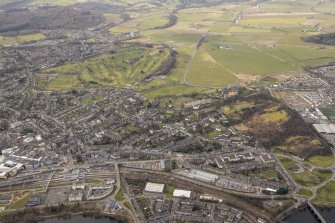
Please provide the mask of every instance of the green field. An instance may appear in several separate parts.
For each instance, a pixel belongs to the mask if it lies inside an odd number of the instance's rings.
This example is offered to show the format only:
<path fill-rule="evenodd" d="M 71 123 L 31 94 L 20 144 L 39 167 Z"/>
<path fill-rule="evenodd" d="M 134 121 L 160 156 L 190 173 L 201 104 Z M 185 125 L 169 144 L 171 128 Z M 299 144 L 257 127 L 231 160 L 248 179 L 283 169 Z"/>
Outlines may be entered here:
<path fill-rule="evenodd" d="M 335 181 L 332 181 L 322 187 L 317 191 L 317 195 L 315 200 L 313 201 L 317 204 L 319 204 L 333 206 L 335 205 Z"/>
<path fill-rule="evenodd" d="M 154 15 L 146 17 L 139 21 L 139 28 L 142 30 L 146 30 L 156 28 L 162 26 L 167 23 L 168 23 L 168 19 L 167 15 L 166 15 L 156 14 L 158 15 Z"/>
<path fill-rule="evenodd" d="M 126 191 L 124 186 L 122 184 L 121 187 L 117 194 L 115 195 L 115 199 L 120 202 L 121 201 L 125 200 L 125 195 Z"/>
<path fill-rule="evenodd" d="M 286 13 L 290 12 L 292 13 L 307 12 L 311 12 L 312 7 L 317 3 L 316 1 L 312 0 L 294 1 L 288 0 L 278 0 L 274 1 L 271 1 L 263 3 L 260 6 L 261 9 L 268 11 L 282 13 Z"/>
<path fill-rule="evenodd" d="M 318 170 L 312 172 L 308 170 L 305 171 L 301 173 L 296 173 L 290 172 L 291 176 L 292 176 L 296 183 L 300 184 L 301 186 L 310 187 L 316 186 L 320 184 L 331 177 L 332 174 L 328 173 L 323 173 Z"/>
<path fill-rule="evenodd" d="M 241 20 L 241 24 L 251 26 L 251 25 L 258 26 L 268 26 L 273 27 L 273 26 L 277 27 L 284 26 L 284 27 L 289 26 L 296 26 L 300 23 L 304 22 L 305 20 L 305 18 L 301 17 L 264 17 L 262 18 L 257 18 L 245 19 Z"/>
<path fill-rule="evenodd" d="M 197 84 L 205 86 L 224 87 L 230 84 L 234 83 L 238 83 L 240 80 L 230 71 L 223 65 L 215 60 L 208 52 L 204 51 L 199 51 L 194 60 L 189 71 L 188 81 L 194 84 Z"/>
<path fill-rule="evenodd" d="M 328 170 L 320 169 L 313 169 L 313 171 L 307 170 L 302 171 L 304 172 L 297 172 L 293 171 L 294 167 L 297 164 L 292 160 L 287 158 L 281 157 L 279 157 L 280 162 L 281 162 L 285 169 L 289 170 L 288 171 L 295 181 L 297 183 L 302 186 L 307 187 L 311 187 L 316 186 L 329 179 L 332 177 L 332 172 Z"/>
<path fill-rule="evenodd" d="M 88 105 L 90 105 L 95 102 L 101 99 L 102 97 L 102 95 L 98 94 L 93 96 L 87 97 L 82 99 L 82 103 L 87 106 Z"/>
<path fill-rule="evenodd" d="M 171 185 L 168 185 L 166 189 L 166 190 L 165 194 L 167 198 L 172 198 L 173 197 L 173 193 L 175 189 L 175 186 Z"/>
<path fill-rule="evenodd" d="M 122 87 L 127 84 L 131 84 L 139 81 L 158 69 L 161 64 L 169 55 L 169 50 L 165 48 L 161 49 L 154 47 L 129 47 L 125 48 L 121 48 L 114 53 L 107 54 L 94 58 L 42 71 L 38 76 L 38 86 L 40 89 L 57 90 L 63 90 L 79 88 L 89 86 L 93 87 L 102 85 L 107 86 L 113 86 Z"/>
<path fill-rule="evenodd" d="M 257 9 L 252 2 L 236 3 L 232 2 L 203 7 L 206 3 L 200 2 L 192 3 L 193 7 L 180 8 L 180 1 L 161 1 L 157 4 L 147 0 L 122 0 L 118 1 L 106 0 L 44 0 L 32 0 L 28 6 L 34 7 L 42 5 L 49 5 L 66 6 L 72 4 L 91 2 L 98 2 L 110 5 L 121 5 L 126 10 L 122 13 L 129 15 L 130 20 L 122 22 L 121 13 L 105 12 L 104 15 L 107 20 L 116 20 L 120 22 L 109 30 L 112 34 L 119 33 L 138 32 L 142 37 L 130 41 L 143 43 L 152 42 L 166 44 L 177 51 L 176 65 L 165 79 L 137 85 L 136 90 L 144 90 L 157 86 L 153 91 L 145 94 L 151 97 L 159 97 L 176 89 L 177 94 L 200 92 L 198 87 L 209 88 L 224 87 L 234 83 L 250 84 L 258 81 L 263 76 L 274 75 L 280 73 L 287 74 L 298 71 L 307 66 L 317 66 L 330 63 L 335 60 L 335 54 L 334 47 L 309 43 L 305 43 L 300 37 L 320 34 L 318 27 L 322 28 L 322 32 L 335 32 L 335 16 L 330 14 L 330 9 L 333 4 L 330 0 L 319 2 L 311 0 L 301 0 L 297 1 L 285 0 L 268 1 L 260 3 Z M 106 55 L 97 58 L 41 72 L 50 76 L 42 78 L 39 84 L 40 89 L 59 90 L 65 90 L 74 88 L 93 87 L 102 85 L 122 87 L 126 85 L 135 83 L 144 77 L 141 71 L 146 74 L 156 68 L 161 62 L 161 56 L 152 56 L 153 60 L 140 60 L 144 63 L 128 64 L 129 69 L 125 70 L 120 62 Z M 198 50 L 187 74 L 187 81 L 191 87 L 183 89 L 167 85 L 175 85 L 184 84 L 184 74 L 192 57 L 194 47 L 202 34 L 206 36 Z M 166 24 L 173 13 L 177 18 L 176 23 L 169 27 L 162 29 L 156 29 Z M 128 58 L 135 59 L 136 49 L 131 56 L 122 51 L 117 58 Z M 0 39 L 0 45 L 6 42 L 10 44 L 20 43 L 25 40 L 4 40 Z M 243 17 L 240 21 L 235 22 L 236 16 L 243 11 Z M 143 51 L 142 57 L 150 55 Z"/>
<path fill-rule="evenodd" d="M 292 70 L 296 68 L 281 59 L 282 58 L 272 57 L 271 55 L 267 54 L 260 48 L 246 44 L 226 44 L 222 41 L 215 37 L 210 36 L 206 39 L 209 43 L 202 44 L 201 49 L 207 52 L 210 57 L 214 61 L 218 63 L 228 70 L 233 73 L 241 73 L 260 76 L 275 73 Z M 203 60 L 203 64 L 204 63 L 208 64 L 208 60 Z M 216 81 L 220 80 L 219 77 Z M 192 76 L 192 73 L 189 75 Z M 222 77 L 221 79 L 226 78 Z"/>
<path fill-rule="evenodd" d="M 111 4 L 116 5 L 114 4 L 122 5 L 126 4 L 118 1 L 108 0 L 31 0 L 29 4 L 27 5 L 30 7 L 50 6 L 70 6 L 70 5 L 83 3 L 90 2 L 96 2 L 100 3 Z"/>
<path fill-rule="evenodd" d="M 41 33 L 38 33 L 34 34 L 23 35 L 12 37 L 8 37 L 0 36 L 0 45 L 9 45 L 20 44 L 33 41 L 41 40 L 47 37 L 43 34 Z"/>
<path fill-rule="evenodd" d="M 277 169 L 272 168 L 271 169 L 261 170 L 254 171 L 250 173 L 247 174 L 250 176 L 255 176 L 260 178 L 263 179 L 271 180 L 272 179 L 277 178 L 279 173 L 275 170 Z"/>
<path fill-rule="evenodd" d="M 324 1 L 320 1 L 314 9 L 315 9 L 315 11 L 323 13 L 334 13 L 334 2 L 330 0 L 326 0 Z"/>
<path fill-rule="evenodd" d="M 293 160 L 286 158 L 280 157 L 279 159 L 282 164 L 283 165 L 285 169 L 287 169 L 296 164 L 295 163 Z"/>
<path fill-rule="evenodd" d="M 298 192 L 298 194 L 302 196 L 309 197 L 313 195 L 313 193 L 309 190 L 305 188 L 300 188 Z"/>
<path fill-rule="evenodd" d="M 307 162 L 324 168 L 328 167 L 334 163 L 335 161 L 335 157 L 333 156 L 312 156 L 307 159 Z"/>
<path fill-rule="evenodd" d="M 17 209 L 24 208 L 26 203 L 29 199 L 31 197 L 31 193 L 27 192 L 28 193 L 24 193 L 22 194 L 16 195 L 14 202 L 13 202 L 9 205 L 7 209 L 14 209 L 12 210 Z"/>
<path fill-rule="evenodd" d="M 331 120 L 335 120 L 335 104 L 329 104 L 331 105 L 324 106 L 320 108 L 319 108 L 321 112 L 325 115 Z"/>
<path fill-rule="evenodd" d="M 143 37 L 137 40 L 143 42 L 150 41 L 167 44 L 175 49 L 178 53 L 176 67 L 170 73 L 164 81 L 155 81 L 151 83 L 146 83 L 143 87 L 137 85 L 137 89 L 147 89 L 154 86 L 161 86 L 161 94 L 159 88 L 152 93 L 146 93 L 152 96 L 160 96 L 172 87 L 166 87 L 166 84 L 184 84 L 183 76 L 191 59 L 195 45 L 202 34 L 207 33 L 206 37 L 201 45 L 187 74 L 187 81 L 192 85 L 207 87 L 224 87 L 230 84 L 238 82 L 248 84 L 255 82 L 262 76 L 273 75 L 279 73 L 287 73 L 299 71 L 306 66 L 314 66 L 326 64 L 335 60 L 335 52 L 332 46 L 323 46 L 304 42 L 300 37 L 319 34 L 315 26 L 319 26 L 328 32 L 334 32 L 335 18 L 329 14 L 319 14 L 314 11 L 326 12 L 331 3 L 327 0 L 321 4 L 311 0 L 292 1 L 288 0 L 278 0 L 261 3 L 258 10 L 250 3 L 231 3 L 205 7 L 185 8 L 174 13 L 178 19 L 176 25 L 163 29 L 152 29 L 157 26 L 167 22 L 167 17 L 177 6 L 176 2 L 167 1 L 158 6 L 153 6 L 147 1 L 151 8 L 146 11 L 134 11 L 135 5 L 129 8 L 129 14 L 132 19 L 112 28 L 111 32 L 139 32 Z M 244 16 L 238 23 L 234 22 L 235 17 L 243 11 Z M 157 14 L 158 9 L 161 13 Z"/>

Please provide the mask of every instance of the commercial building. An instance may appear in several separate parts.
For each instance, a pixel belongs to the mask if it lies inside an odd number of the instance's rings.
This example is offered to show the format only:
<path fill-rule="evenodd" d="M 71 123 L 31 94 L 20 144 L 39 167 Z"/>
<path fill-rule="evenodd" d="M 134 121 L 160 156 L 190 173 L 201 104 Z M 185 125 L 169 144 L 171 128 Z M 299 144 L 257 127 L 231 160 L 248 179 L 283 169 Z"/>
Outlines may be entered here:
<path fill-rule="evenodd" d="M 173 193 L 174 198 L 175 197 L 179 197 L 190 198 L 191 196 L 191 191 L 178 189 L 175 189 Z"/>
<path fill-rule="evenodd" d="M 214 183 L 219 177 L 218 175 L 209 173 L 202 171 L 193 169 L 191 170 L 183 170 L 181 173 L 181 174 L 190 178 L 192 178 L 201 181 L 209 183 Z"/>
<path fill-rule="evenodd" d="M 69 201 L 71 202 L 82 201 L 83 197 L 83 193 L 79 192 L 72 192 L 69 196 Z"/>
<path fill-rule="evenodd" d="M 86 185 L 84 184 L 86 183 L 73 183 L 72 188 L 72 190 L 84 190 Z"/>
<path fill-rule="evenodd" d="M 313 127 L 320 133 L 335 134 L 335 124 L 313 124 Z"/>
<path fill-rule="evenodd" d="M 164 184 L 155 183 L 149 182 L 148 181 L 145 187 L 144 192 L 150 193 L 163 194 L 165 186 Z"/>
<path fill-rule="evenodd" d="M 11 161 L 6 161 L 5 163 L 1 163 L 0 166 L 0 179 L 7 179 L 9 175 L 10 176 L 14 176 L 20 171 L 24 169 L 24 165 L 20 163 L 16 163 Z"/>

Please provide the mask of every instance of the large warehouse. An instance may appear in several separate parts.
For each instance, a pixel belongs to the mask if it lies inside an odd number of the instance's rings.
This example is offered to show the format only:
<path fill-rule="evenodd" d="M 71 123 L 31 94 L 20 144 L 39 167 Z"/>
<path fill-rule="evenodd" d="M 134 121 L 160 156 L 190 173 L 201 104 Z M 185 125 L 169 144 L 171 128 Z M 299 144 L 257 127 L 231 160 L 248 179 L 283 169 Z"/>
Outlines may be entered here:
<path fill-rule="evenodd" d="M 144 192 L 151 193 L 163 194 L 165 186 L 164 184 L 155 183 L 149 182 L 148 181 L 145 187 Z"/>
<path fill-rule="evenodd" d="M 211 183 L 214 183 L 219 177 L 218 175 L 209 173 L 202 171 L 193 169 L 191 170 L 184 170 L 181 172 L 180 172 L 181 174 L 190 178 L 196 179 L 200 181 Z"/>
<path fill-rule="evenodd" d="M 173 197 L 177 197 L 190 198 L 191 196 L 191 191 L 178 189 L 175 189 L 173 193 Z"/>
<path fill-rule="evenodd" d="M 313 127 L 320 133 L 335 134 L 335 125 L 333 124 L 313 124 Z"/>

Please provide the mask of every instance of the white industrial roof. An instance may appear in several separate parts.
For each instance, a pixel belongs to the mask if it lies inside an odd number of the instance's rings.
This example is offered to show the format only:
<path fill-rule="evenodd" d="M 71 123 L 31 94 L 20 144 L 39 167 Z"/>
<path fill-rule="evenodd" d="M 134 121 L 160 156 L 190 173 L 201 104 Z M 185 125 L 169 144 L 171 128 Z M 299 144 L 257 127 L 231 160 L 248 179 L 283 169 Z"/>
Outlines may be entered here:
<path fill-rule="evenodd" d="M 335 125 L 333 124 L 313 124 L 314 128 L 320 133 L 335 134 Z"/>
<path fill-rule="evenodd" d="M 173 193 L 173 196 L 176 197 L 181 197 L 190 198 L 191 196 L 191 191 L 178 189 L 175 189 Z"/>
<path fill-rule="evenodd" d="M 166 185 L 162 184 L 155 183 L 149 182 L 148 181 L 145 187 L 145 190 L 143 191 L 154 193 L 163 193 L 164 189 L 164 186 Z"/>
<path fill-rule="evenodd" d="M 194 175 L 192 176 L 198 179 L 202 179 L 211 181 L 215 181 L 218 177 L 218 175 L 213 174 L 205 172 L 198 170 L 193 169 L 192 171 L 191 169 L 190 175 Z"/>

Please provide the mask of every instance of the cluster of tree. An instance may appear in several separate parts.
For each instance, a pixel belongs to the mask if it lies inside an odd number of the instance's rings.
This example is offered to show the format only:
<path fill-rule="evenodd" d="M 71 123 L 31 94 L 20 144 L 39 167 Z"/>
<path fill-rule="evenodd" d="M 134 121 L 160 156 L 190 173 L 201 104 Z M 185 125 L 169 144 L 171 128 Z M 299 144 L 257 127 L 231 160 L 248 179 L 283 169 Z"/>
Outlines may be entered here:
<path fill-rule="evenodd" d="M 105 18 L 102 14 L 96 11 L 79 8 L 75 9 L 70 7 L 42 7 L 35 10 L 24 9 L 16 10 L 9 10 L 4 13 L 0 14 L 0 33 L 8 32 L 27 31 L 36 31 L 42 29 L 60 29 L 58 28 L 80 30 L 85 28 L 97 26 L 103 22 Z"/>
<path fill-rule="evenodd" d="M 292 137 L 299 136 L 298 140 L 304 140 L 306 141 L 296 142 L 301 145 L 296 150 L 291 152 L 294 154 L 305 158 L 312 155 L 325 155 L 330 154 L 330 148 L 327 142 L 314 131 L 311 126 L 306 123 L 302 118 L 299 113 L 285 105 L 277 99 L 272 97 L 272 96 L 264 91 L 263 91 L 246 96 L 238 95 L 235 97 L 227 99 L 224 103 L 236 103 L 239 101 L 250 101 L 254 102 L 254 106 L 241 110 L 238 114 L 240 118 L 237 120 L 231 120 L 230 124 L 233 125 L 241 123 L 249 123 L 251 129 L 249 133 L 262 143 L 263 146 L 270 149 L 276 146 L 285 146 L 288 139 Z M 267 112 L 266 109 L 274 106 L 278 106 L 278 111 L 287 112 L 288 120 L 280 123 L 279 124 L 274 122 L 267 123 L 265 122 L 261 124 L 265 127 L 259 127 L 260 123 L 249 122 L 247 121 L 252 120 L 255 115 L 261 116 Z M 316 140 L 317 140 L 321 143 L 318 146 L 310 142 Z"/>
<path fill-rule="evenodd" d="M 306 42 L 319 44 L 328 45 L 335 45 L 335 33 L 331 33 L 327 34 L 323 34 L 311 36 L 308 36 L 302 37 L 302 41 L 303 40 Z"/>
<path fill-rule="evenodd" d="M 168 17 L 169 21 L 167 23 L 161 26 L 154 27 L 156 28 L 154 29 L 163 29 L 168 28 L 173 26 L 177 23 L 177 19 L 178 19 L 176 15 L 172 14 Z"/>
<path fill-rule="evenodd" d="M 153 72 L 153 73 L 149 75 L 149 77 L 153 76 L 157 76 L 166 75 L 170 72 L 170 70 L 174 68 L 176 64 L 176 58 L 177 52 L 174 50 L 170 49 L 170 54 L 166 60 L 162 62 L 162 63 L 157 70 Z"/>
<path fill-rule="evenodd" d="M 288 194 L 288 188 L 286 187 L 284 188 L 282 187 L 278 189 L 276 193 L 276 194 L 280 195 L 283 195 Z"/>

